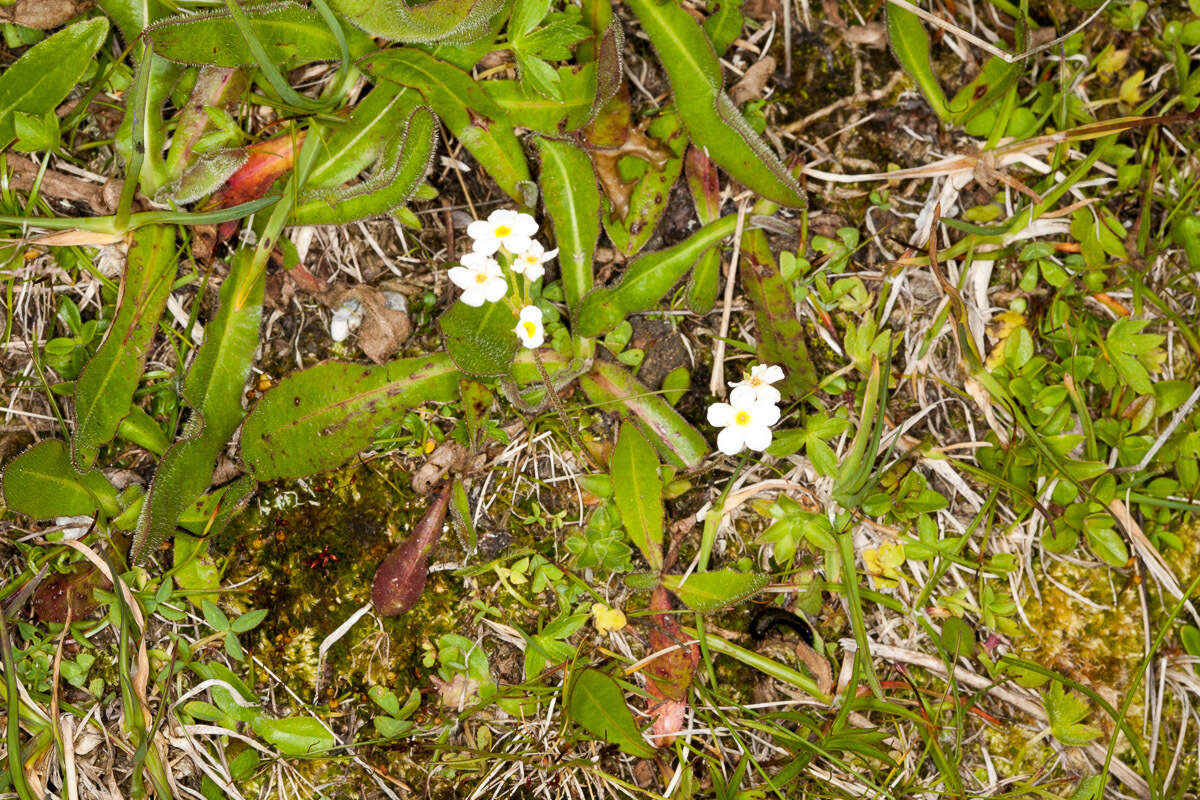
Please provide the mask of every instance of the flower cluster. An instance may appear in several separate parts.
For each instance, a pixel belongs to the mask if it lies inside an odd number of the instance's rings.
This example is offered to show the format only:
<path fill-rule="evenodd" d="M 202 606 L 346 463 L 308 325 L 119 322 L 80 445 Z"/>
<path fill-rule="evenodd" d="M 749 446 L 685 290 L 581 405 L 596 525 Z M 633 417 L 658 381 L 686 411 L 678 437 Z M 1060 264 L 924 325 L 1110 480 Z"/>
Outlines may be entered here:
<path fill-rule="evenodd" d="M 776 365 L 755 365 L 744 381 L 733 384 L 728 402 L 713 403 L 706 414 L 711 425 L 722 428 L 717 440 L 718 449 L 724 454 L 735 455 L 745 447 L 761 452 L 769 446 L 772 440 L 771 427 L 781 418 L 777 404 L 781 398 L 780 391 L 771 385 L 784 377 L 783 369 Z"/>
<path fill-rule="evenodd" d="M 529 287 L 544 275 L 544 265 L 557 255 L 557 249 L 546 251 L 542 244 L 532 238 L 539 230 L 538 223 L 530 215 L 507 209 L 493 211 L 486 220 L 472 221 L 466 229 L 473 242 L 473 250 L 462 257 L 459 265 L 449 269 L 448 278 L 463 291 L 460 298 L 467 305 L 476 307 L 506 299 L 518 319 L 513 331 L 525 347 L 533 349 L 541 346 L 545 340 L 542 310 L 529 303 Z M 509 297 L 510 281 L 506 270 L 523 278 L 520 299 Z"/>

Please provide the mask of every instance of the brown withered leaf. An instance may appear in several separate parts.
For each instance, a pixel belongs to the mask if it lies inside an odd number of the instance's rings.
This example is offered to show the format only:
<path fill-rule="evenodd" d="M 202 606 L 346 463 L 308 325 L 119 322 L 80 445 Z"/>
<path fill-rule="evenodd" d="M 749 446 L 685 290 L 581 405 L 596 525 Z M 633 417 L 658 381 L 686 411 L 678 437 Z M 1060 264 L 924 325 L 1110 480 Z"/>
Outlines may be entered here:
<path fill-rule="evenodd" d="M 34 593 L 32 604 L 33 612 L 42 622 L 65 623 L 67 619 L 80 620 L 89 617 L 99 604 L 93 597 L 93 590 L 107 588 L 111 583 L 89 562 L 80 562 L 72 567 L 68 572 L 55 574 L 39 584 Z"/>
<path fill-rule="evenodd" d="M 777 64 L 774 57 L 767 55 L 748 68 L 742 77 L 729 91 L 729 95 L 734 104 L 740 106 L 744 103 L 762 96 L 767 82 L 776 71 Z"/>
<path fill-rule="evenodd" d="M 383 293 L 370 286 L 359 285 L 353 287 L 335 286 L 321 301 L 334 310 L 348 300 L 360 302 L 363 312 L 362 322 L 358 332 L 358 342 L 364 353 L 377 364 L 382 364 L 392 359 L 411 332 L 411 324 L 406 312 L 389 307 Z"/>
<path fill-rule="evenodd" d="M 412 486 L 414 491 L 421 495 L 427 495 L 433 491 L 449 471 L 461 472 L 467 468 L 471 459 L 470 454 L 465 447 L 452 439 L 447 439 L 440 443 L 422 466 L 416 470 L 412 478 Z"/>
<path fill-rule="evenodd" d="M 17 0 L 12 5 L 0 6 L 0 21 L 19 25 L 40 30 L 49 30 L 59 26 L 91 7 L 94 3 L 89 0 Z"/>
<path fill-rule="evenodd" d="M 632 156 L 646 160 L 652 169 L 661 171 L 674 154 L 666 145 L 647 135 L 641 126 L 633 127 L 630 98 L 627 84 L 622 84 L 618 92 L 604 107 L 593 122 L 582 130 L 588 146 L 587 150 L 601 185 L 612 204 L 613 210 L 618 219 L 624 220 L 629 210 L 631 193 L 637 184 L 637 179 L 625 180 L 621 176 L 617 165 L 623 157 Z"/>

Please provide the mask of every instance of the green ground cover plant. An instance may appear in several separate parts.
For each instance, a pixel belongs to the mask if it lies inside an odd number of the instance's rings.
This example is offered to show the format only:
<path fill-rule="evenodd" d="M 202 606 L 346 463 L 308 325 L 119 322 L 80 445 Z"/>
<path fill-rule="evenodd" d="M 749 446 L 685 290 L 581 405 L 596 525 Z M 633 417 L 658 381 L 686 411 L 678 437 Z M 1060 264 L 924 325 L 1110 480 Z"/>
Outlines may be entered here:
<path fill-rule="evenodd" d="M 1192 797 L 1200 776 L 1198 564 L 1200 167 L 1194 152 L 1200 103 L 1200 2 L 793 3 L 789 0 L 433 0 L 429 2 L 172 0 L 24 3 L 0 4 L 0 266 L 4 279 L 0 692 L 5 730 L 0 792 L 16 798 L 527 797 Z"/>

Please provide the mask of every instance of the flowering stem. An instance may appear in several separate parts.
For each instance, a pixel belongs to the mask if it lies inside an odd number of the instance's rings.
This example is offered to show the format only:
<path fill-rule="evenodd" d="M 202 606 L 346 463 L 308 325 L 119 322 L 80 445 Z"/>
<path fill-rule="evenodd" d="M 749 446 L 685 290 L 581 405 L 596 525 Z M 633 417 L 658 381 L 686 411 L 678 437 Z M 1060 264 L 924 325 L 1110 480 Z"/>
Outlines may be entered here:
<path fill-rule="evenodd" d="M 548 397 L 564 429 L 568 434 L 576 447 L 593 468 L 601 469 L 600 465 L 596 463 L 591 454 L 583 444 L 566 414 L 565 409 L 546 370 L 538 349 L 533 349 L 532 352 L 535 364 L 546 388 Z"/>
<path fill-rule="evenodd" d="M 711 553 L 720 524 L 724 516 L 724 505 L 727 497 L 733 485 L 748 461 L 750 454 L 748 451 L 743 453 L 740 461 L 715 503 L 706 516 L 698 558 L 698 571 L 704 572 L 707 568 Z"/>

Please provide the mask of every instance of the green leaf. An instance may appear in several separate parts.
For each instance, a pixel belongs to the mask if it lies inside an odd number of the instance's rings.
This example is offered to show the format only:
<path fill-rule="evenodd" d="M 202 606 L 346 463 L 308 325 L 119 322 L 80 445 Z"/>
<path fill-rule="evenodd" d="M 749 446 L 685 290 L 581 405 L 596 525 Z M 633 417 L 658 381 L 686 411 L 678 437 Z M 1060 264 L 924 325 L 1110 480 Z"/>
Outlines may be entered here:
<path fill-rule="evenodd" d="M 677 2 L 660 3 L 655 0 L 629 0 L 628 4 L 638 18 L 651 41 L 667 74 L 680 118 L 695 144 L 706 149 L 712 159 L 739 181 L 771 201 L 790 207 L 804 207 L 807 201 L 801 188 L 772 150 L 752 128 L 723 90 L 722 70 L 711 43 L 698 22 Z"/>
<path fill-rule="evenodd" d="M 14 112 L 20 112 L 40 116 L 55 109 L 75 87 L 93 61 L 108 32 L 108 21 L 102 18 L 93 18 L 67 27 L 32 47 L 0 74 L 0 147 L 9 142 L 15 137 Z"/>
<path fill-rule="evenodd" d="M 138 563 L 174 531 L 181 514 L 210 485 L 217 458 L 243 420 L 242 395 L 259 340 L 258 336 L 266 272 L 253 269 L 253 250 L 245 248 L 234 254 L 230 273 L 221 285 L 218 312 L 205 329 L 205 338 L 184 380 L 183 398 L 194 414 L 184 425 L 182 436 L 163 456 L 150 487 L 138 525 L 131 554 L 132 563 Z"/>
<path fill-rule="evenodd" d="M 687 145 L 687 138 L 677 114 L 668 110 L 653 120 L 647 129 L 648 134 L 661 143 L 659 152 L 666 156 L 659 164 L 652 163 L 638 179 L 629 195 L 627 214 L 619 220 L 611 213 L 603 215 L 602 221 L 612 243 L 627 258 L 640 251 L 655 233 L 659 221 L 665 212 L 669 201 L 672 187 L 676 182 L 683 168 L 682 156 Z"/>
<path fill-rule="evenodd" d="M 230 630 L 230 623 L 227 617 L 221 609 L 209 600 L 206 599 L 201 602 L 201 608 L 204 618 L 213 629 L 219 632 L 226 632 Z"/>
<path fill-rule="evenodd" d="M 1050 724 L 1052 735 L 1062 743 L 1069 746 L 1082 746 L 1101 735 L 1101 730 L 1092 726 L 1078 724 L 1091 712 L 1087 702 L 1073 693 L 1067 693 L 1060 681 L 1054 681 L 1043 698 Z"/>
<path fill-rule="evenodd" d="M 296 478 L 337 467 L 370 445 L 379 426 L 398 420 L 406 410 L 424 401 L 449 402 L 457 396 L 460 375 L 444 353 L 421 358 L 398 359 L 383 366 L 363 366 L 349 363 L 327 362 L 294 373 L 266 392 L 245 422 L 241 440 L 241 455 L 249 470 L 260 480 Z"/>
<path fill-rule="evenodd" d="M 911 11 L 889 3 L 886 7 L 887 25 L 891 49 L 899 64 L 917 85 L 936 114 L 943 120 L 950 120 L 951 114 L 944 92 L 933 70 L 930 54 L 930 39 L 920 18 Z"/>
<path fill-rule="evenodd" d="M 441 40 L 468 41 L 484 35 L 487 31 L 488 21 L 504 6 L 504 0 L 437 0 L 419 5 L 411 5 L 403 0 L 330 0 L 330 5 L 359 28 L 374 36 L 394 41 L 411 42 L 429 42 Z"/>
<path fill-rule="evenodd" d="M 281 719 L 275 719 L 259 713 L 253 720 L 251 726 L 255 733 L 279 750 L 282 755 L 296 757 L 318 755 L 334 747 L 336 742 L 332 734 L 317 719 L 310 717 L 288 717 Z"/>
<path fill-rule="evenodd" d="M 389 715 L 398 716 L 400 712 L 400 705 L 397 696 L 389 689 L 383 686 L 376 685 L 371 687 L 368 691 L 368 696 Z"/>
<path fill-rule="evenodd" d="M 540 184 L 542 197 L 553 226 L 565 298 L 569 309 L 575 310 L 584 294 L 593 287 L 593 258 L 599 236 L 600 197 L 590 159 L 577 146 L 561 141 L 539 138 L 537 144 L 541 162 Z"/>
<path fill-rule="evenodd" d="M 385 738 L 397 738 L 408 734 L 415 727 L 413 722 L 406 720 L 402 720 L 387 716 L 378 716 L 373 718 L 373 723 L 379 735 Z"/>
<path fill-rule="evenodd" d="M 487 303 L 475 308 L 458 300 L 439 319 L 439 325 L 443 333 L 450 358 L 462 372 L 472 376 L 493 377 L 508 374 L 519 343 L 514 330 L 516 321 L 511 309 L 503 302 Z"/>
<path fill-rule="evenodd" d="M 294 211 L 293 222 L 301 225 L 340 224 L 386 213 L 406 202 L 424 178 L 432 159 L 437 140 L 437 121 L 432 111 L 425 107 L 418 107 L 410 113 L 407 122 L 386 146 L 381 156 L 379 169 L 363 182 L 349 188 L 305 193 Z"/>
<path fill-rule="evenodd" d="M 354 178 L 380 157 L 386 145 L 401 130 L 420 100 L 417 91 L 389 82 L 384 82 L 377 85 L 358 102 L 345 122 L 324 135 L 325 141 L 320 160 L 310 173 L 307 187 L 311 190 L 339 187 Z"/>
<path fill-rule="evenodd" d="M 635 422 L 666 461 L 680 467 L 691 469 L 703 462 L 710 452 L 709 445 L 702 435 L 661 397 L 653 393 L 619 365 L 597 360 L 591 371 L 580 378 L 580 384 L 591 402 L 601 406 L 604 410 L 630 414 Z"/>
<path fill-rule="evenodd" d="M 554 99 L 539 93 L 519 80 L 487 80 L 482 87 L 504 112 L 507 119 L 519 122 L 520 127 L 552 135 L 574 131 L 586 125 L 590 118 L 596 87 L 597 69 L 595 64 L 587 64 L 582 67 L 564 66 L 556 70 L 561 99 Z"/>
<path fill-rule="evenodd" d="M 743 601 L 756 594 L 771 581 L 765 574 L 741 572 L 731 569 L 694 573 L 681 584 L 679 576 L 663 576 L 663 584 L 677 595 L 682 603 L 690 609 L 702 613 L 708 613 Z"/>
<path fill-rule="evenodd" d="M 120 511 L 116 489 L 97 469 L 80 475 L 72 466 L 66 443 L 60 440 L 46 440 L 35 445 L 12 460 L 4 470 L 2 491 L 6 507 L 37 519 L 46 519 L 62 516 L 92 515 L 100 507 L 107 516 L 116 516 Z"/>
<path fill-rule="evenodd" d="M 714 51 L 717 56 L 722 56 L 732 43 L 740 36 L 744 23 L 744 18 L 741 10 L 743 4 L 742 0 L 720 0 L 716 5 L 716 9 L 706 18 L 703 24 L 704 29 L 711 40 Z"/>
<path fill-rule="evenodd" d="M 620 512 L 623 523 L 633 543 L 642 553 L 653 571 L 661 571 L 663 563 L 662 547 L 664 516 L 661 481 L 658 474 L 659 461 L 654 449 L 633 424 L 626 422 L 621 425 L 620 433 L 611 457 L 611 471 L 613 482 L 613 498 Z"/>
<path fill-rule="evenodd" d="M 1129 552 L 1125 542 L 1120 533 L 1114 528 L 1107 525 L 1096 528 L 1085 523 L 1085 532 L 1088 543 L 1091 548 L 1101 560 L 1114 567 L 1119 568 L 1125 568 L 1129 561 Z"/>
<path fill-rule="evenodd" d="M 249 631 L 256 627 L 265 619 L 269 612 L 267 609 L 256 609 L 243 614 L 233 621 L 229 629 L 236 633 L 244 633 Z"/>
<path fill-rule="evenodd" d="M 976 646 L 976 638 L 971 626 L 959 617 L 950 616 L 943 622 L 940 638 L 941 647 L 954 659 L 961 657 L 971 657 L 975 654 Z"/>
<path fill-rule="evenodd" d="M 606 674 L 595 669 L 586 669 L 575 678 L 571 689 L 568 707 L 571 717 L 591 734 L 606 742 L 616 745 L 623 751 L 640 758 L 653 758 L 656 750 L 644 740 L 625 701 L 624 695 L 616 681 Z"/>
<path fill-rule="evenodd" d="M 156 333 L 176 273 L 175 230 L 172 226 L 148 226 L 135 232 L 129 251 L 115 316 L 102 342 L 76 382 L 75 397 L 76 424 L 72 439 L 73 460 L 79 470 L 88 470 L 94 465 L 101 446 L 111 441 L 116 435 L 120 422 L 128 413 L 143 370 L 149 347 Z"/>
<path fill-rule="evenodd" d="M 195 65 L 205 64 L 223 67 L 255 66 L 257 61 L 228 10 L 172 17 L 148 26 L 144 34 L 153 42 L 155 54 L 174 62 Z M 255 7 L 249 5 L 244 11 L 251 30 L 262 45 L 271 63 L 278 64 L 341 60 L 341 50 L 336 36 L 316 10 L 288 2 Z M 351 28 L 344 31 L 351 56 L 361 56 L 376 49 L 370 38 Z"/>
<path fill-rule="evenodd" d="M 510 38 L 521 37 L 528 33 L 541 23 L 549 11 L 551 4 L 550 0 L 514 0 L 512 12 L 508 24 L 508 34 Z"/>
<path fill-rule="evenodd" d="M 522 201 L 519 184 L 531 179 L 522 147 L 505 113 L 466 71 L 422 51 L 411 48 L 399 48 L 382 51 L 362 60 L 358 66 L 374 76 L 417 89 L 450 130 L 511 198 Z"/>
<path fill-rule="evenodd" d="M 175 536 L 173 549 L 175 581 L 181 589 L 186 590 L 186 596 L 195 606 L 200 606 L 204 600 L 205 593 L 216 593 L 220 585 L 219 570 L 207 552 L 209 539 L 179 533 Z"/>

